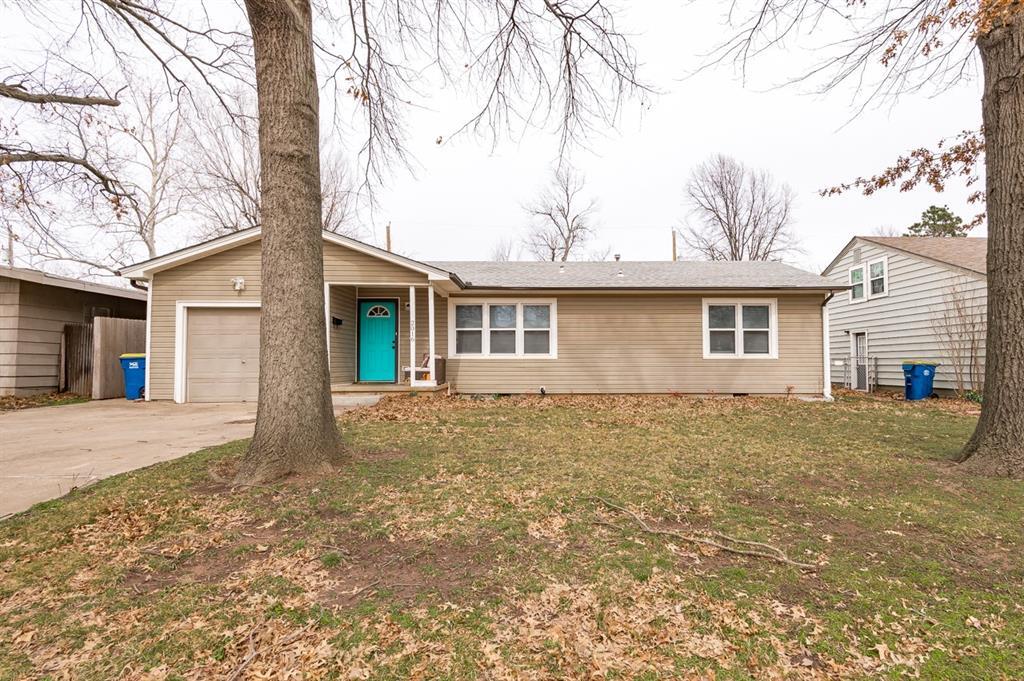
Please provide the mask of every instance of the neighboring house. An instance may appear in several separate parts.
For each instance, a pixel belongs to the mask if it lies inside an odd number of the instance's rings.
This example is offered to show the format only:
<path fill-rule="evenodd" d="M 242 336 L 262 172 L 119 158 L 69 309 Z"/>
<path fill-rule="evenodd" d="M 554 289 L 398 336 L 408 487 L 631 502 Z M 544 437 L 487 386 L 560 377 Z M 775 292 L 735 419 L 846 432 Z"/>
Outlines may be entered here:
<path fill-rule="evenodd" d="M 852 239 L 822 273 L 835 284 L 848 284 L 851 290 L 835 296 L 829 304 L 833 380 L 859 389 L 877 386 L 900 388 L 904 385 L 903 361 L 933 361 L 941 364 L 935 374 L 935 387 L 950 390 L 981 389 L 984 375 L 985 314 L 987 305 L 986 238 L 860 236 Z"/>
<path fill-rule="evenodd" d="M 66 323 L 90 323 L 95 316 L 144 319 L 146 310 L 146 295 L 143 291 L 108 286 L 49 274 L 34 270 L 8 267 L 0 269 L 0 395 L 29 395 L 57 391 L 59 384 L 59 369 L 62 335 Z"/>
<path fill-rule="evenodd" d="M 332 386 L 336 390 L 372 387 L 447 388 L 464 393 L 655 393 L 827 395 L 830 387 L 823 321 L 824 304 L 832 291 L 846 287 L 779 263 L 643 262 L 419 262 L 339 235 L 324 232 L 325 307 Z M 255 400 L 257 391 L 261 277 L 259 229 L 253 229 L 217 239 L 126 268 L 121 274 L 149 286 L 147 399 L 185 401 Z M 407 367 L 429 367 L 408 378 Z"/>

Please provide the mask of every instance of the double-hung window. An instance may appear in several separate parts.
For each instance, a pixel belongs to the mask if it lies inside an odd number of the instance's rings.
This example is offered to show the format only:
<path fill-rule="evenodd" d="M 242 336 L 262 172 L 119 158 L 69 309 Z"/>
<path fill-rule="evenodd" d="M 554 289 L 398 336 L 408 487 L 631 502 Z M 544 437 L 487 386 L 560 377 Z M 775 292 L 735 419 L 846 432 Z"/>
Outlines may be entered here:
<path fill-rule="evenodd" d="M 866 290 L 864 281 L 865 277 L 865 265 L 860 265 L 849 270 L 849 282 L 851 286 L 850 293 L 850 301 L 857 301 L 865 299 L 866 295 Z"/>
<path fill-rule="evenodd" d="M 849 283 L 851 287 L 849 295 L 851 302 L 858 302 L 888 295 L 888 265 L 886 256 L 862 263 L 849 269 Z"/>
<path fill-rule="evenodd" d="M 452 357 L 533 358 L 552 358 L 557 357 L 555 323 L 556 313 L 554 301 L 523 300 L 465 301 L 452 299 L 449 307 L 450 329 L 449 353 Z"/>
<path fill-rule="evenodd" d="M 493 355 L 516 355 L 517 315 L 517 304 L 493 304 L 487 306 L 489 321 L 489 352 Z"/>
<path fill-rule="evenodd" d="M 483 305 L 456 305 L 455 310 L 455 345 L 454 354 L 478 354 L 482 352 L 483 344 Z"/>
<path fill-rule="evenodd" d="M 704 359 L 729 358 L 754 358 L 773 359 L 778 358 L 777 301 L 773 299 L 730 300 L 705 299 L 703 303 Z"/>
<path fill-rule="evenodd" d="M 882 259 L 868 263 L 869 297 L 880 297 L 886 295 L 888 291 L 887 270 L 887 259 Z"/>

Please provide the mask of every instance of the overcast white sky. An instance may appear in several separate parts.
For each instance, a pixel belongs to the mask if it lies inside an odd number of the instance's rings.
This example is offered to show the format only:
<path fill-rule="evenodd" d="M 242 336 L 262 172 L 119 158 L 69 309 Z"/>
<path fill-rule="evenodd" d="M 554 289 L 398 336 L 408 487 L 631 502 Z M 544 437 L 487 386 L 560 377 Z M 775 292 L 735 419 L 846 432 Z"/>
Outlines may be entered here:
<path fill-rule="evenodd" d="M 903 231 L 931 204 L 945 204 L 966 219 L 980 210 L 966 203 L 967 190 L 956 184 L 940 196 L 927 187 L 904 195 L 892 190 L 869 197 L 853 194 L 837 198 L 819 198 L 818 191 L 824 187 L 883 170 L 899 154 L 980 126 L 980 86 L 976 78 L 945 91 L 903 96 L 898 102 L 878 102 L 851 120 L 859 101 L 849 88 L 818 96 L 811 85 L 775 87 L 805 72 L 820 56 L 808 44 L 778 49 L 753 61 L 745 84 L 730 64 L 692 75 L 709 51 L 730 33 L 723 20 L 724 2 L 623 1 L 619 27 L 630 33 L 642 65 L 641 77 L 660 92 L 644 106 L 628 102 L 620 125 L 590 139 L 587 149 L 572 149 L 571 163 L 586 175 L 588 191 L 598 200 L 596 251 L 608 247 L 628 260 L 670 259 L 671 229 L 684 223 L 682 188 L 693 165 L 720 151 L 755 167 L 766 169 L 796 192 L 795 228 L 805 253 L 793 262 L 813 271 L 823 268 L 851 236 L 889 225 Z M 557 161 L 558 137 L 551 131 L 528 131 L 521 139 L 502 142 L 494 149 L 488 141 L 465 136 L 438 146 L 435 140 L 459 127 L 473 102 L 465 93 L 442 88 L 407 112 L 409 148 L 418 168 L 414 174 L 395 168 L 363 230 L 366 238 L 382 245 L 385 224 L 391 222 L 396 250 L 423 260 L 486 259 L 498 239 L 520 237 L 527 223 L 522 206 L 544 188 Z M 12 54 L 30 59 L 32 47 L 47 38 L 8 24 L 0 33 Z M 356 125 L 349 133 L 334 133 L 342 149 L 358 150 L 362 143 Z M 239 21 L 237 5 L 221 0 L 205 5 Z M 139 67 L 160 74 L 153 60 L 139 59 Z M 333 103 L 324 101 L 326 128 Z M 180 238 L 167 238 L 167 248 L 181 245 Z M 819 44 L 838 36 L 814 36 Z M 24 42 L 24 54 L 11 46 Z"/>
<path fill-rule="evenodd" d="M 822 269 L 850 237 L 885 225 L 905 229 L 932 203 L 945 204 L 966 219 L 980 211 L 966 203 L 967 190 L 955 185 L 939 196 L 928 187 L 910 193 L 884 192 L 871 197 L 819 198 L 818 189 L 882 169 L 900 153 L 918 146 L 927 146 L 980 124 L 980 90 L 976 81 L 938 94 L 929 92 L 879 104 L 850 121 L 855 105 L 850 89 L 817 96 L 811 86 L 772 88 L 814 64 L 815 55 L 805 50 L 777 51 L 754 62 L 745 87 L 730 65 L 686 77 L 704 61 L 702 55 L 726 35 L 719 3 L 671 3 L 659 1 L 627 3 L 622 22 L 633 34 L 646 79 L 662 92 L 645 110 L 630 105 L 621 126 L 572 154 L 573 165 L 586 173 L 589 191 L 599 200 L 599 241 L 627 260 L 669 259 L 671 252 L 670 230 L 685 218 L 681 189 L 693 165 L 718 151 L 767 170 L 792 186 L 798 197 L 794 224 L 806 253 L 797 262 L 810 269 Z M 457 100 L 443 92 L 410 117 L 410 146 L 421 166 L 415 176 L 397 171 L 372 220 L 377 240 L 383 239 L 383 225 L 391 221 L 396 248 L 422 259 L 486 259 L 498 238 L 520 233 L 526 221 L 521 206 L 544 187 L 557 156 L 557 138 L 534 132 L 519 142 L 502 144 L 492 153 L 490 146 L 467 137 L 438 147 L 434 140 L 452 129 Z"/>

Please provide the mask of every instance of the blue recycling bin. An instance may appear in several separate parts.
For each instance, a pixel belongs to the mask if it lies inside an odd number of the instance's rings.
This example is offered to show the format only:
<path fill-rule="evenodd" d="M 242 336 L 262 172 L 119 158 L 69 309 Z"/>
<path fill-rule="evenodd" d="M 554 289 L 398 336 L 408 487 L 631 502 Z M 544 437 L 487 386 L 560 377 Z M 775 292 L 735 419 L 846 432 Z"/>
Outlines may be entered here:
<path fill-rule="evenodd" d="M 136 400 L 144 398 L 145 382 L 146 354 L 142 353 L 128 353 L 120 355 L 120 360 L 124 375 L 125 393 L 126 399 L 131 400 Z"/>
<path fill-rule="evenodd" d="M 935 370 L 938 365 L 937 363 L 917 362 L 905 362 L 902 366 L 905 378 L 905 400 L 912 401 L 926 399 L 933 395 L 933 385 Z"/>

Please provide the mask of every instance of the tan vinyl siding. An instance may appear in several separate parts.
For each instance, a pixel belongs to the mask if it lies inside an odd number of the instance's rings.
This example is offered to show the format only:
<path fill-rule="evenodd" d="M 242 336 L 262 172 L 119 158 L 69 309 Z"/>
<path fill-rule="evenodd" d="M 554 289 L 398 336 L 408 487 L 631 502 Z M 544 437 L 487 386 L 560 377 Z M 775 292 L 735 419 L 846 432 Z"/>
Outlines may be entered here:
<path fill-rule="evenodd" d="M 260 243 L 259 241 L 206 257 L 154 275 L 152 283 L 151 330 L 149 367 L 150 385 L 147 390 L 151 400 L 171 400 L 174 395 L 175 323 L 176 301 L 206 302 L 211 301 L 260 301 Z M 244 277 L 246 289 L 240 292 L 233 291 L 232 279 L 236 277 Z"/>
<path fill-rule="evenodd" d="M 823 358 L 821 318 L 822 295 L 778 295 L 779 359 L 703 359 L 702 295 L 558 295 L 557 300 L 557 359 L 449 359 L 448 378 L 458 392 L 479 393 L 537 392 L 542 385 L 550 393 L 681 393 L 822 394 Z"/>
<path fill-rule="evenodd" d="M 57 391 L 61 339 L 65 323 L 79 323 L 87 321 L 93 307 L 107 308 L 113 317 L 137 319 L 145 317 L 145 302 L 97 293 L 10 279 L 0 273 L 0 394 L 25 395 Z"/>
<path fill-rule="evenodd" d="M 849 250 L 835 265 L 828 278 L 840 284 L 847 284 L 851 267 L 888 256 L 888 295 L 851 303 L 848 292 L 839 292 L 829 304 L 830 318 L 830 346 L 833 382 L 840 383 L 844 380 L 842 363 L 850 358 L 852 333 L 867 333 L 868 356 L 878 358 L 878 381 L 881 386 L 900 388 L 905 384 L 901 364 L 906 360 L 936 361 L 941 364 L 935 374 L 935 387 L 953 390 L 956 386 L 949 360 L 936 329 L 936 319 L 947 304 L 946 294 L 954 283 L 971 299 L 973 308 L 983 315 L 987 305 L 987 280 L 982 276 L 858 239 Z"/>
<path fill-rule="evenodd" d="M 367 285 L 372 284 L 410 284 L 423 285 L 428 281 L 426 275 L 396 264 L 335 244 L 324 242 L 324 274 L 326 282 Z"/>
<path fill-rule="evenodd" d="M 220 301 L 259 301 L 261 288 L 260 265 L 260 241 L 256 241 L 154 274 L 153 281 L 150 362 L 150 396 L 155 400 L 173 399 L 175 342 L 175 318 L 177 301 L 207 302 Z M 326 282 L 348 283 L 352 282 L 426 285 L 426 275 L 335 244 L 324 242 L 324 270 Z M 332 334 L 332 381 L 345 381 L 345 363 L 341 354 L 333 351 L 334 343 L 346 348 L 344 334 L 335 339 Z M 244 277 L 246 286 L 245 291 L 237 292 L 232 289 L 233 277 Z M 354 334 L 354 310 L 351 325 L 347 328 Z"/>
<path fill-rule="evenodd" d="M 702 294 L 621 293 L 523 294 L 505 296 L 511 300 L 526 298 L 557 298 L 557 359 L 449 359 L 447 379 L 456 391 L 474 393 L 536 392 L 542 385 L 551 393 L 647 392 L 793 394 L 821 395 L 823 375 L 821 307 L 825 295 L 798 293 L 760 296 L 778 300 L 779 359 L 703 360 Z M 330 327 L 331 382 L 346 383 L 354 380 L 358 298 L 397 299 L 399 314 L 399 367 L 409 366 L 409 285 L 416 285 L 417 343 L 411 360 L 418 364 L 429 347 L 426 275 L 332 244 L 325 244 L 325 281 L 332 283 L 330 313 L 343 319 L 342 327 Z M 151 393 L 152 399 L 173 399 L 175 301 L 260 300 L 259 245 L 258 241 L 156 274 L 152 288 Z M 448 299 L 435 294 L 436 354 L 448 357 Z M 247 290 L 238 294 L 231 289 L 232 277 L 245 277 Z M 479 298 L 478 294 L 466 291 L 461 297 Z M 745 292 L 740 298 L 760 297 Z M 725 293 L 708 297 L 725 298 Z"/>
<path fill-rule="evenodd" d="M 20 281 L 12 279 L 0 277 L 0 395 L 13 394 L 17 375 L 18 354 L 17 347 L 19 306 L 18 299 Z"/>
<path fill-rule="evenodd" d="M 352 286 L 332 286 L 331 291 L 331 316 L 342 320 L 342 326 L 330 326 L 330 374 L 332 383 L 350 383 L 354 381 L 357 319 L 356 288 Z"/>

